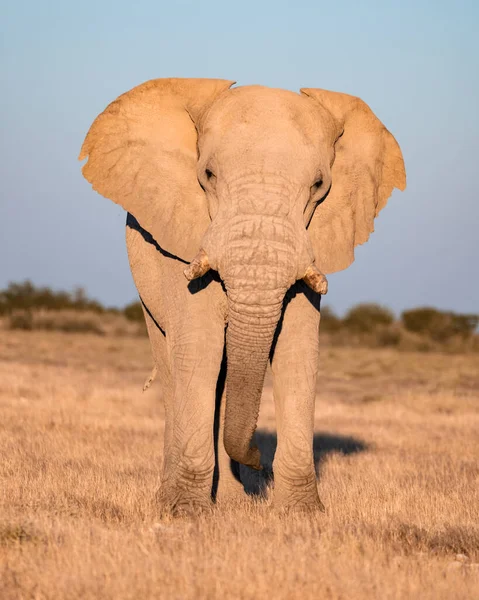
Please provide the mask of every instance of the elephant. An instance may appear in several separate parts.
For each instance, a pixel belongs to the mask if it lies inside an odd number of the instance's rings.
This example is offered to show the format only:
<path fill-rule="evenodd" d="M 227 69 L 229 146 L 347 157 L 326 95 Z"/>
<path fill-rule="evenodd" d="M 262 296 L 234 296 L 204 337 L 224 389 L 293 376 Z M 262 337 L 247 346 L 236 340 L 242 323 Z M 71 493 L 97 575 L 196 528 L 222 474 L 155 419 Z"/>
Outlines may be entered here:
<path fill-rule="evenodd" d="M 345 269 L 354 261 L 354 247 L 367 241 L 374 228 L 374 220 L 395 188 L 405 190 L 406 178 L 403 157 L 397 141 L 363 101 L 348 94 L 307 87 L 298 92 L 256 85 L 240 86 L 229 80 L 167 78 L 150 80 L 117 97 L 93 122 L 82 146 L 80 160 L 88 158 L 81 171 L 95 191 L 127 210 L 126 240 L 131 271 L 143 308 L 154 360 L 153 376 L 161 379 L 165 411 L 164 464 L 157 499 L 159 509 L 169 514 L 196 514 L 245 493 L 237 475 L 240 464 L 261 470 L 260 452 L 253 444 L 265 374 L 271 364 L 278 439 L 273 468 L 272 510 L 322 511 L 313 458 L 314 409 L 319 351 L 320 299 L 327 290 L 326 274 Z M 220 467 L 217 499 L 211 498 L 214 466 Z M 214 424 L 217 410 L 222 414 L 216 454 Z M 220 387 L 221 371 L 226 371 L 225 394 Z"/>

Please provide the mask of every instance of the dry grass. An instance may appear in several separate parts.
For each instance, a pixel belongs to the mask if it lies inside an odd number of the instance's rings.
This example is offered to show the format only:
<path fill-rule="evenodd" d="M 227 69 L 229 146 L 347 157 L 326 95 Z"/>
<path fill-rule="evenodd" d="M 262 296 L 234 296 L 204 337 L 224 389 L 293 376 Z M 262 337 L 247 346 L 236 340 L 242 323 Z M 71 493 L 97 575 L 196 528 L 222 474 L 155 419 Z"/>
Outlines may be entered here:
<path fill-rule="evenodd" d="M 193 520 L 159 522 L 151 502 L 162 459 L 163 411 L 158 398 L 158 382 L 144 395 L 140 389 L 150 367 L 148 340 L 141 338 L 115 338 L 55 333 L 0 331 L 0 598 L 138 599 L 143 598 L 406 598 L 439 599 L 472 598 L 479 596 L 479 417 L 479 357 L 324 347 L 318 392 L 316 449 L 320 493 L 328 512 L 315 518 L 275 516 L 268 512 L 268 499 L 248 498 L 239 506 L 219 508 L 212 515 Z M 258 440 L 269 459 L 274 447 L 274 415 L 270 386 L 266 384 Z"/>

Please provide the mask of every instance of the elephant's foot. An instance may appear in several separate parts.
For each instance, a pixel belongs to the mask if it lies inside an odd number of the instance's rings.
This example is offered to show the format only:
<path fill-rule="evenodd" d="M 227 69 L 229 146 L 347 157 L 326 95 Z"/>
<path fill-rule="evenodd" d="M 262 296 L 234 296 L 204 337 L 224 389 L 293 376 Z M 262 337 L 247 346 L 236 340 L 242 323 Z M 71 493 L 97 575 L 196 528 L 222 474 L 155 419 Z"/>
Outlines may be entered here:
<path fill-rule="evenodd" d="M 325 512 L 325 508 L 319 497 L 315 473 L 313 472 L 303 477 L 293 476 L 286 477 L 284 474 L 280 477 L 279 472 L 275 480 L 275 487 L 273 497 L 273 509 L 278 512 L 285 513 L 310 513 Z"/>
<path fill-rule="evenodd" d="M 318 495 L 314 498 L 308 499 L 291 499 L 286 502 L 279 502 L 275 499 L 272 506 L 273 511 L 283 515 L 298 514 L 309 514 L 311 515 L 325 512 L 325 508 Z"/>
<path fill-rule="evenodd" d="M 201 470 L 195 469 L 187 469 L 181 465 L 176 465 L 173 475 L 164 476 L 162 484 L 156 494 L 156 503 L 161 515 L 178 517 L 185 516 L 196 516 L 200 514 L 210 512 L 214 506 L 211 497 L 211 489 L 213 473 L 213 467 Z"/>
<path fill-rule="evenodd" d="M 214 506 L 211 500 L 207 502 L 201 502 L 188 500 L 184 500 L 177 503 L 171 511 L 170 514 L 172 517 L 185 518 L 192 518 L 197 517 L 201 515 L 210 514 L 213 510 Z"/>
<path fill-rule="evenodd" d="M 159 516 L 164 517 L 170 516 L 173 517 L 195 517 L 212 511 L 213 507 L 213 503 L 209 495 L 205 497 L 203 494 L 199 495 L 195 495 L 194 493 L 179 489 L 173 489 L 169 486 L 162 486 L 156 494 L 156 504 Z"/>

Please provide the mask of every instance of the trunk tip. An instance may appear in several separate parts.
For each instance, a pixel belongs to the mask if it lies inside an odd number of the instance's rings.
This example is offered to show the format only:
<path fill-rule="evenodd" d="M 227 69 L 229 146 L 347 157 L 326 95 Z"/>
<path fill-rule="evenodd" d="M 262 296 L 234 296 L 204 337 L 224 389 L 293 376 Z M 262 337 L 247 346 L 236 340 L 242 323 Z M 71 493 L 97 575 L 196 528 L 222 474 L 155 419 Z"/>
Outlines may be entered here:
<path fill-rule="evenodd" d="M 253 468 L 254 470 L 261 471 L 263 468 L 260 461 L 261 455 L 260 451 L 256 446 L 248 448 L 246 452 L 235 449 L 230 448 L 225 441 L 225 448 L 227 453 L 231 459 L 246 466 Z"/>

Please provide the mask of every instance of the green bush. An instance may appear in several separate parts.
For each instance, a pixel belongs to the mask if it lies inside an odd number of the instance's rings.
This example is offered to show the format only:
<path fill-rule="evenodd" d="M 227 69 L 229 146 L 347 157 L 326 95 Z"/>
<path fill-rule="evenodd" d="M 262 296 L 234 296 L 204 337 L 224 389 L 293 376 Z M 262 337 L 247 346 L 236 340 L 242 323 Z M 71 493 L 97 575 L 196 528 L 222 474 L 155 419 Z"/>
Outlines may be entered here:
<path fill-rule="evenodd" d="M 381 327 L 376 331 L 375 340 L 375 345 L 382 347 L 397 347 L 401 342 L 401 332 L 398 328 L 394 327 L 387 326 L 385 327 Z"/>
<path fill-rule="evenodd" d="M 429 336 L 432 339 L 440 342 L 444 342 L 456 336 L 464 339 L 468 339 L 475 333 L 479 320 L 479 315 L 470 315 L 458 314 L 451 312 L 445 312 L 429 307 L 423 307 L 402 312 L 401 318 L 405 328 L 409 331 Z"/>
<path fill-rule="evenodd" d="M 373 332 L 379 326 L 386 326 L 394 323 L 394 314 L 388 308 L 372 303 L 365 303 L 357 305 L 349 310 L 343 321 L 345 327 L 354 332 Z"/>
<path fill-rule="evenodd" d="M 143 310 L 141 302 L 133 302 L 128 305 L 124 308 L 123 313 L 128 320 L 138 322 L 144 322 L 144 317 Z"/>
<path fill-rule="evenodd" d="M 34 309 L 61 310 L 70 309 L 84 312 L 87 311 L 98 313 L 102 313 L 106 310 L 100 303 L 87 297 L 84 289 L 80 287 L 76 288 L 72 293 L 61 291 L 54 291 L 47 287 L 35 287 L 31 281 L 27 280 L 21 283 L 17 283 L 11 282 L 6 290 L 0 292 L 0 315 L 12 314 L 15 310 L 30 311 Z"/>
<path fill-rule="evenodd" d="M 342 324 L 341 320 L 334 312 L 329 306 L 323 306 L 320 311 L 321 318 L 320 325 L 322 332 L 334 333 L 340 330 Z"/>

